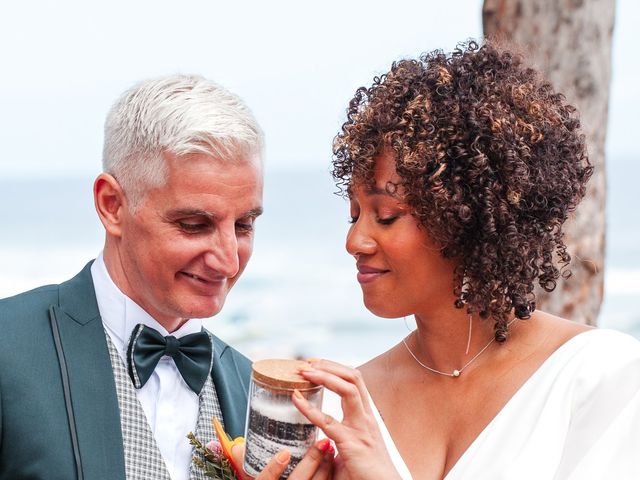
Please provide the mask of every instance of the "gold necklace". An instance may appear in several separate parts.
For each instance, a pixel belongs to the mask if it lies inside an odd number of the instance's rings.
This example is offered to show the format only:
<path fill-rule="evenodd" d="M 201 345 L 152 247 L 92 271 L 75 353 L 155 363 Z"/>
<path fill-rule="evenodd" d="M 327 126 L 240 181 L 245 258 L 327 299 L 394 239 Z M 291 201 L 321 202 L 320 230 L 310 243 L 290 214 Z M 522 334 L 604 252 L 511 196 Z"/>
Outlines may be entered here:
<path fill-rule="evenodd" d="M 495 340 L 494 336 L 475 356 L 459 369 L 455 369 L 450 373 L 441 371 L 428 366 L 421 362 L 417 357 L 412 351 L 406 342 L 406 336 L 402 341 L 407 350 L 414 360 L 421 366 L 431 372 L 444 376 L 455 378 L 460 376 L 464 369 L 465 369 L 479 357 L 483 353 L 484 353 Z M 516 319 L 516 317 L 507 324 L 508 328 Z M 470 337 L 469 337 L 467 345 L 470 343 Z M 468 345 L 467 349 L 468 352 Z"/>

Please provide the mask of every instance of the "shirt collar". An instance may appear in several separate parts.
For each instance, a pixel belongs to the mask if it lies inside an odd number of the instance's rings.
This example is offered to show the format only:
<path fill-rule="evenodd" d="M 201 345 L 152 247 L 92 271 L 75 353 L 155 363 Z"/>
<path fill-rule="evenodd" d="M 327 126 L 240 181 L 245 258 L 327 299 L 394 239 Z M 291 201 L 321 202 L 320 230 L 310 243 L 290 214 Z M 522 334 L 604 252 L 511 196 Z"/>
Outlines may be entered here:
<path fill-rule="evenodd" d="M 136 325 L 141 323 L 155 329 L 164 336 L 172 335 L 178 338 L 193 333 L 202 331 L 202 319 L 191 319 L 186 322 L 177 330 L 170 333 L 140 306 L 121 291 L 113 281 L 106 267 L 102 251 L 91 266 L 91 272 L 99 310 L 103 324 L 122 358 L 126 357 L 126 350 L 131 333 Z"/>

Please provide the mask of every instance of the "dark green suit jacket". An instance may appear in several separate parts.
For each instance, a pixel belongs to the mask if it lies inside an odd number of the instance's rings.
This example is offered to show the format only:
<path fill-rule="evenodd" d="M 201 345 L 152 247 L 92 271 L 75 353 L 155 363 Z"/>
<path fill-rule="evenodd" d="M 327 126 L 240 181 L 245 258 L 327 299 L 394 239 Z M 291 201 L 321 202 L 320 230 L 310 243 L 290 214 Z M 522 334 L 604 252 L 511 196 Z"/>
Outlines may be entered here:
<path fill-rule="evenodd" d="M 89 263 L 77 276 L 62 284 L 43 287 L 0 301 L 0 479 L 20 480 L 25 479 L 70 480 L 83 476 L 85 480 L 125 480 L 124 456 L 117 395 L 105 335 L 94 292 Z M 243 434 L 250 369 L 250 361 L 214 336 L 215 357 L 212 374 L 227 431 L 234 437 Z"/>

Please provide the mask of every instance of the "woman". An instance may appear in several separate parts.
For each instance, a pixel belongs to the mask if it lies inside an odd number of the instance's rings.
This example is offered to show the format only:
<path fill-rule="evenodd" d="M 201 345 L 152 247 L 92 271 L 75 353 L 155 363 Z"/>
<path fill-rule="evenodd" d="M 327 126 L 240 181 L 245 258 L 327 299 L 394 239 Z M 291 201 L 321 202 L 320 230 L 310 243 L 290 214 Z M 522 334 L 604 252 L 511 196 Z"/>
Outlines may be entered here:
<path fill-rule="evenodd" d="M 337 444 L 336 478 L 497 479 L 640 478 L 640 465 L 633 459 L 640 450 L 640 343 L 625 334 L 593 329 L 536 310 L 534 284 L 552 292 L 560 276 L 568 276 L 569 253 L 563 241 L 563 224 L 582 198 L 592 171 L 575 109 L 517 57 L 488 43 L 481 46 L 469 41 L 449 55 L 436 51 L 415 60 L 399 61 L 369 88 L 359 88 L 349 106 L 347 119 L 334 143 L 333 175 L 350 200 L 352 223 L 345 246 L 356 261 L 365 306 L 378 316 L 392 318 L 414 315 L 417 329 L 396 346 L 355 371 L 327 361 L 316 362 L 303 375 L 342 396 L 343 422 L 315 410 L 298 397 L 296 405 Z"/>

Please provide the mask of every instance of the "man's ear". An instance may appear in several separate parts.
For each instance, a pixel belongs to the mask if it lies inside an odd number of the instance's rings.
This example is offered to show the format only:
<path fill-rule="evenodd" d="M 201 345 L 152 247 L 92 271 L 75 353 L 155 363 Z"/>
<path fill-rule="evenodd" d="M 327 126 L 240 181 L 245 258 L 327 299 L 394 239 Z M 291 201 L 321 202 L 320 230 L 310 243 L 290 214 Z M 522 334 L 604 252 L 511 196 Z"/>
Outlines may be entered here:
<path fill-rule="evenodd" d="M 96 210 L 103 225 L 108 234 L 120 238 L 121 234 L 123 216 L 126 212 L 127 207 L 126 198 L 123 189 L 117 181 L 112 175 L 105 173 L 101 173 L 96 179 L 93 186 L 94 202 Z"/>

